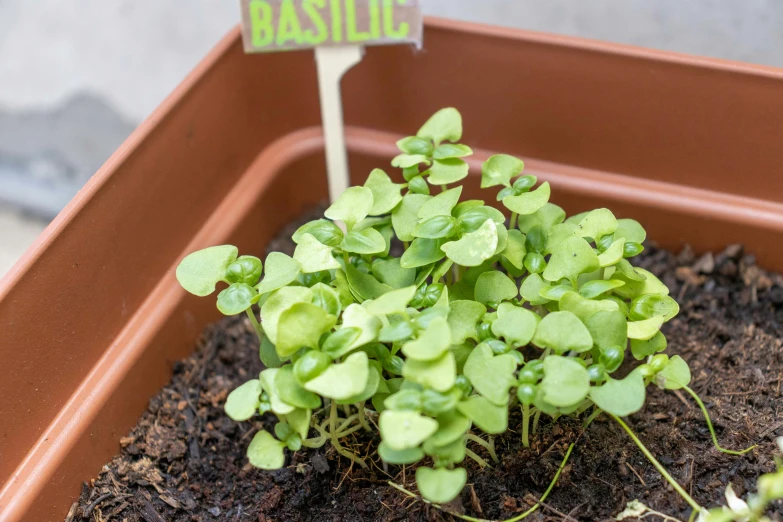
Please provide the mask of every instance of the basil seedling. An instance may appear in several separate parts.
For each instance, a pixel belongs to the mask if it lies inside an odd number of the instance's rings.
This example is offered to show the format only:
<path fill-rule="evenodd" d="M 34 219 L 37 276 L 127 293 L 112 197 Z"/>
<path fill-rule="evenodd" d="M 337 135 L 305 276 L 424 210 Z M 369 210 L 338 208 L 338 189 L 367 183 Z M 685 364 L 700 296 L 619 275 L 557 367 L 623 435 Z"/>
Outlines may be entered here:
<path fill-rule="evenodd" d="M 260 356 L 267 369 L 230 393 L 224 409 L 232 419 L 243 422 L 268 411 L 279 419 L 273 433 L 257 432 L 246 451 L 251 465 L 274 470 L 285 464 L 285 452 L 331 444 L 339 454 L 366 468 L 366 461 L 343 443 L 359 430 L 380 431 L 379 457 L 390 464 L 412 464 L 428 459 L 415 473 L 421 496 L 440 504 L 456 498 L 466 482 L 465 458 L 488 465 L 482 454 L 497 462 L 492 435 L 519 428 L 525 447 L 535 433 L 539 416 L 588 415 L 587 423 L 603 411 L 618 420 L 643 408 L 648 385 L 689 392 L 707 414 L 703 404 L 689 387 L 690 373 L 684 360 L 661 353 L 668 347 L 660 328 L 680 310 L 664 284 L 650 272 L 635 267 L 627 260 L 640 253 L 647 234 L 633 219 L 619 219 L 607 208 L 570 216 L 550 201 L 551 185 L 525 173 L 522 160 L 505 154 L 491 156 L 481 167 L 481 187 L 498 190 L 492 201 L 511 212 L 510 218 L 482 200 L 460 200 L 472 149 L 462 143 L 462 120 L 458 111 L 448 107 L 434 114 L 414 135 L 401 139 L 392 166 L 401 169 L 400 184 L 381 169 L 372 170 L 363 186 L 348 188 L 319 218 L 300 227 L 291 238 L 297 244 L 292 257 L 274 251 L 265 260 L 239 255 L 235 246 L 214 246 L 188 255 L 175 271 L 184 290 L 205 297 L 225 285 L 217 297 L 217 309 L 228 315 L 245 313 L 260 340 Z M 522 409 L 522 426 L 508 426 L 511 407 Z M 618 378 L 620 366 L 639 360 L 638 367 Z M 394 242 L 405 246 L 401 256 L 392 255 Z"/>

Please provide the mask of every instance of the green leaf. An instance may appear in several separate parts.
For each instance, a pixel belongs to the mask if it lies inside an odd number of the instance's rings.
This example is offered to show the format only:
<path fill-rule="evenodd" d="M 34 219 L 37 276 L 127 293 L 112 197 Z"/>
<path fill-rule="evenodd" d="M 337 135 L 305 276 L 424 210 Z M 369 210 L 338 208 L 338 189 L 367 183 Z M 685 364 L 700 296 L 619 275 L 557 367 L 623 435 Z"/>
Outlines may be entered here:
<path fill-rule="evenodd" d="M 586 320 L 586 326 L 593 340 L 594 344 L 601 349 L 605 349 L 611 347 L 620 347 L 624 350 L 627 344 L 627 327 L 625 318 L 621 312 L 617 311 L 598 311 Z"/>
<path fill-rule="evenodd" d="M 482 166 L 482 171 L 481 188 L 486 188 L 501 185 L 507 187 L 511 186 L 510 179 L 522 173 L 524 169 L 524 162 L 521 160 L 512 156 L 504 154 L 498 154 L 492 156 L 485 161 Z"/>
<path fill-rule="evenodd" d="M 352 292 L 363 301 L 376 298 L 391 290 L 391 287 L 380 282 L 372 275 L 361 271 L 349 263 L 345 270 L 346 276 Z"/>
<path fill-rule="evenodd" d="M 383 327 L 379 333 L 378 338 L 379 342 L 394 342 L 407 340 L 413 336 L 415 332 L 414 328 L 411 322 L 407 321 L 401 321 L 396 323 L 392 323 Z"/>
<path fill-rule="evenodd" d="M 267 335 L 264 335 L 260 343 L 259 352 L 259 357 L 264 366 L 268 368 L 277 368 L 281 367 L 283 363 L 280 359 L 277 353 L 274 345 L 269 339 Z"/>
<path fill-rule="evenodd" d="M 362 391 L 355 395 L 345 399 L 337 400 L 338 404 L 352 404 L 363 403 L 372 397 L 378 390 L 381 381 L 380 366 L 376 361 L 372 361 L 369 366 L 369 372 L 366 384 Z M 377 367 L 373 364 L 378 364 L 378 369 Z"/>
<path fill-rule="evenodd" d="M 430 194 L 430 190 L 429 186 L 422 176 L 415 176 L 409 180 L 407 187 L 410 193 L 428 195 Z"/>
<path fill-rule="evenodd" d="M 406 251 L 402 255 L 400 262 L 403 268 L 415 268 L 432 264 L 447 256 L 442 249 L 444 245 L 445 239 L 415 238 Z"/>
<path fill-rule="evenodd" d="M 456 361 L 452 352 L 448 351 L 439 358 L 433 361 L 425 361 L 407 360 L 403 368 L 403 377 L 410 381 L 421 385 L 430 387 L 436 391 L 445 392 L 454 386 L 456 379 Z"/>
<path fill-rule="evenodd" d="M 614 265 L 620 261 L 623 257 L 624 251 L 624 240 L 621 238 L 612 243 L 604 252 L 598 255 L 598 259 L 600 267 L 605 267 Z"/>
<path fill-rule="evenodd" d="M 498 227 L 492 219 L 487 219 L 481 227 L 474 232 L 464 234 L 462 238 L 457 241 L 448 242 L 442 245 L 441 249 L 451 260 L 460 265 L 472 267 L 481 265 L 486 260 L 493 256 L 497 247 L 498 241 Z"/>
<path fill-rule="evenodd" d="M 401 202 L 392 212 L 392 223 L 395 232 L 400 241 L 408 242 L 413 241 L 414 237 L 412 234 L 419 222 L 418 213 L 420 209 L 432 196 L 417 194 L 408 194 L 402 198 Z"/>
<path fill-rule="evenodd" d="M 642 243 L 646 240 L 646 233 L 643 227 L 636 221 L 632 219 L 619 219 L 617 221 L 618 225 L 614 235 L 615 238 L 625 238 L 626 242 Z"/>
<path fill-rule="evenodd" d="M 462 136 L 462 118 L 458 110 L 454 108 L 444 108 L 435 113 L 419 130 L 416 134 L 417 137 L 432 140 L 437 145 L 443 141 L 458 142 Z"/>
<path fill-rule="evenodd" d="M 569 223 L 560 223 L 549 229 L 545 248 L 543 252 L 544 254 L 551 253 L 556 250 L 565 240 L 573 238 L 576 225 Z"/>
<path fill-rule="evenodd" d="M 598 258 L 592 248 L 583 238 L 574 236 L 567 239 L 555 248 L 545 269 L 542 275 L 545 280 L 556 282 L 564 278 L 569 279 L 576 288 L 576 278 L 581 274 L 594 271 L 599 268 Z"/>
<path fill-rule="evenodd" d="M 343 327 L 329 335 L 323 343 L 321 347 L 322 352 L 330 356 L 331 358 L 336 359 L 358 347 L 356 344 L 362 334 L 362 329 L 355 327 L 347 327 Z"/>
<path fill-rule="evenodd" d="M 655 381 L 658 386 L 665 389 L 674 390 L 680 389 L 689 384 L 691 380 L 691 372 L 686 363 L 678 354 L 670 358 L 666 366 L 655 377 Z"/>
<path fill-rule="evenodd" d="M 452 343 L 450 329 L 447 320 L 442 317 L 437 317 L 432 320 L 424 331 L 419 333 L 418 338 L 408 342 L 403 345 L 402 350 L 408 360 L 427 361 L 432 361 L 440 358 L 449 348 Z"/>
<path fill-rule="evenodd" d="M 551 286 L 547 285 L 540 290 L 539 294 L 540 296 L 552 301 L 559 301 L 566 292 L 570 292 L 574 289 L 568 284 L 559 284 L 561 285 Z"/>
<path fill-rule="evenodd" d="M 536 313 L 521 307 L 516 306 L 510 303 L 501 303 L 497 311 L 498 317 L 492 324 L 491 331 L 497 337 L 501 337 L 513 347 L 518 347 L 527 345 L 532 339 L 537 326 L 541 319 Z"/>
<path fill-rule="evenodd" d="M 496 270 L 492 270 L 481 274 L 477 279 L 474 291 L 475 295 L 475 300 L 483 304 L 494 303 L 498 303 L 505 300 L 513 299 L 517 296 L 518 292 L 515 282 L 502 272 Z"/>
<path fill-rule="evenodd" d="M 362 306 L 357 304 L 352 304 L 347 307 L 343 313 L 342 318 L 343 319 L 342 328 L 358 328 L 361 332 L 359 337 L 339 351 L 329 353 L 334 357 L 339 357 L 357 348 L 376 340 L 382 326 L 381 320 L 377 317 L 373 315 Z"/>
<path fill-rule="evenodd" d="M 503 225 L 505 222 L 505 217 L 502 212 L 492 207 L 484 206 L 478 206 L 469 209 L 463 212 L 458 216 L 459 230 L 463 233 L 473 232 L 479 229 L 485 223 L 487 219 L 492 219 L 496 225 Z"/>
<path fill-rule="evenodd" d="M 284 402 L 278 392 L 275 382 L 276 376 L 280 369 L 274 368 L 269 368 L 262 371 L 259 376 L 262 389 L 268 394 L 272 410 L 275 414 L 282 415 L 286 415 L 292 412 L 295 408 L 295 407 Z"/>
<path fill-rule="evenodd" d="M 383 441 L 391 450 L 402 451 L 417 447 L 436 432 L 439 424 L 433 419 L 412 411 L 397 411 L 387 409 L 380 414 L 379 427 Z"/>
<path fill-rule="evenodd" d="M 464 343 L 468 339 L 478 340 L 477 325 L 486 312 L 486 308 L 483 304 L 470 300 L 457 300 L 449 302 L 448 326 L 449 324 L 451 335 L 451 343 L 457 345 Z"/>
<path fill-rule="evenodd" d="M 358 222 L 368 216 L 373 206 L 373 192 L 369 188 L 356 186 L 347 188 L 338 198 L 323 214 L 330 219 L 343 221 L 349 230 Z"/>
<path fill-rule="evenodd" d="M 320 242 L 331 247 L 335 247 L 339 246 L 343 238 L 343 231 L 331 221 L 324 219 L 319 219 L 307 223 L 299 228 L 293 235 L 292 240 L 298 244 L 304 234 L 309 234 L 313 236 Z"/>
<path fill-rule="evenodd" d="M 451 144 L 447 143 L 439 145 L 434 151 L 433 156 L 434 159 L 439 160 L 453 158 L 459 158 L 469 156 L 473 154 L 472 149 L 468 146 L 461 144 Z"/>
<path fill-rule="evenodd" d="M 454 235 L 457 230 L 457 219 L 450 216 L 441 215 L 431 217 L 417 225 L 412 234 L 415 237 L 434 239 L 448 238 Z"/>
<path fill-rule="evenodd" d="M 386 245 L 386 241 L 379 231 L 373 228 L 368 228 L 360 230 L 353 230 L 346 235 L 341 245 L 341 249 L 348 252 L 366 255 L 384 252 Z"/>
<path fill-rule="evenodd" d="M 470 428 L 472 422 L 467 417 L 456 411 L 451 410 L 437 416 L 437 420 L 439 427 L 437 431 L 428 439 L 427 443 L 439 447 L 443 447 L 463 438 L 466 433 Z"/>
<path fill-rule="evenodd" d="M 648 271 L 642 268 L 632 268 L 621 273 L 619 267 L 631 266 L 627 260 L 623 259 L 615 266 L 618 270 L 611 274 L 611 279 L 623 280 L 626 284 L 613 292 L 624 299 L 632 299 L 638 296 L 646 294 L 652 294 L 669 295 L 669 289 L 654 275 Z"/>
<path fill-rule="evenodd" d="M 600 387 L 591 387 L 589 397 L 598 407 L 607 412 L 619 416 L 626 416 L 638 412 L 644 405 L 646 395 L 645 384 L 640 372 L 632 372 L 621 380 L 610 379 Z"/>
<path fill-rule="evenodd" d="M 367 303 L 365 306 L 366 310 L 372 314 L 377 316 L 395 314 L 401 314 L 406 311 L 408 303 L 412 300 L 417 289 L 417 287 L 413 285 L 408 287 L 390 291 Z"/>
<path fill-rule="evenodd" d="M 403 185 L 395 184 L 383 170 L 375 168 L 369 175 L 364 184 L 365 187 L 371 190 L 373 199 L 373 204 L 368 215 L 376 216 L 386 214 L 392 211 L 402 199 L 401 190 Z"/>
<path fill-rule="evenodd" d="M 612 290 L 625 284 L 623 281 L 613 280 L 602 280 L 592 280 L 585 283 L 579 288 L 579 294 L 588 299 L 592 299 Z"/>
<path fill-rule="evenodd" d="M 508 236 L 505 248 L 502 252 L 502 255 L 517 269 L 522 270 L 525 256 L 527 252 L 525 246 L 526 237 L 518 230 L 514 229 L 508 231 Z"/>
<path fill-rule="evenodd" d="M 457 468 L 453 469 L 439 468 L 435 469 L 424 467 L 419 467 L 416 471 L 416 482 L 420 493 L 426 500 L 436 503 L 445 503 L 449 502 L 457 497 L 464 487 L 467 479 L 467 471 L 463 468 Z"/>
<path fill-rule="evenodd" d="M 469 379 L 475 390 L 491 402 L 500 406 L 508 403 L 510 387 L 516 383 L 513 375 L 517 367 L 516 360 L 511 354 L 506 354 L 495 356 L 489 346 L 485 343 L 480 343 L 472 352 L 465 363 L 463 370 L 463 375 Z"/>
<path fill-rule="evenodd" d="M 263 265 L 260 259 L 253 256 L 249 256 L 245 255 L 240 257 L 228 266 L 225 275 L 226 281 L 230 283 L 245 283 L 251 286 L 257 284 L 262 272 Z"/>
<path fill-rule="evenodd" d="M 665 322 L 676 316 L 679 311 L 679 306 L 675 300 L 668 295 L 652 294 L 646 294 L 634 298 L 630 305 L 629 316 L 630 320 L 641 320 L 650 318 L 654 316 L 662 316 Z"/>
<path fill-rule="evenodd" d="M 283 449 L 287 446 L 284 442 L 279 441 L 266 431 L 262 430 L 257 433 L 253 438 L 247 450 L 247 456 L 251 465 L 258 468 L 268 470 L 274 470 L 282 468 L 285 462 Z"/>
<path fill-rule="evenodd" d="M 457 409 L 466 416 L 479 428 L 487 434 L 500 434 L 505 432 L 508 428 L 508 408 L 506 405 L 500 406 L 493 404 L 485 398 L 475 394 L 457 405 Z"/>
<path fill-rule="evenodd" d="M 534 213 L 543 207 L 549 200 L 551 192 L 550 186 L 548 182 L 544 182 L 535 190 L 515 196 L 506 196 L 503 200 L 504 206 L 510 210 L 520 215 L 526 215 Z"/>
<path fill-rule="evenodd" d="M 300 264 L 302 273 L 310 273 L 342 268 L 341 266 L 332 255 L 332 248 L 319 242 L 315 237 L 310 234 L 306 233 L 302 235 L 299 243 L 295 249 L 293 258 Z"/>
<path fill-rule="evenodd" d="M 416 270 L 401 267 L 399 258 L 388 258 L 390 259 L 381 260 L 374 262 L 372 266 L 372 273 L 379 281 L 393 288 L 397 289 L 413 285 L 416 277 Z"/>
<path fill-rule="evenodd" d="M 303 439 L 307 438 L 312 412 L 310 409 L 297 409 L 286 416 L 286 420 L 293 430 Z"/>
<path fill-rule="evenodd" d="M 313 293 L 312 303 L 318 306 L 330 314 L 338 318 L 342 310 L 342 305 L 338 293 L 331 287 L 323 283 L 317 283 L 310 288 Z"/>
<path fill-rule="evenodd" d="M 568 351 L 583 352 L 590 350 L 593 345 L 593 341 L 587 328 L 573 312 L 563 311 L 548 313 L 539 324 L 532 340 L 533 344 L 542 348 L 550 348 L 557 353 L 564 353 Z"/>
<path fill-rule="evenodd" d="M 286 403 L 298 408 L 307 409 L 315 409 L 321 406 L 321 400 L 317 395 L 304 389 L 299 383 L 295 377 L 293 371 L 293 366 L 289 364 L 283 367 L 276 373 L 274 382 L 281 399 Z"/>
<path fill-rule="evenodd" d="M 281 313 L 278 320 L 276 348 L 281 359 L 289 357 L 304 347 L 318 349 L 320 336 L 329 331 L 336 323 L 336 316 L 328 314 L 324 309 L 317 305 L 299 301 Z"/>
<path fill-rule="evenodd" d="M 235 315 L 243 312 L 251 307 L 257 294 L 255 289 L 248 284 L 240 283 L 233 283 L 218 294 L 217 303 L 218 310 L 225 315 Z"/>
<path fill-rule="evenodd" d="M 421 390 L 418 388 L 403 388 L 386 398 L 384 402 L 385 408 L 391 410 L 408 410 L 417 412 L 421 412 L 423 408 L 422 403 L 422 399 L 423 395 Z"/>
<path fill-rule="evenodd" d="M 432 167 L 430 169 L 430 174 L 427 181 L 432 185 L 444 185 L 460 181 L 468 176 L 469 170 L 469 165 L 463 160 L 456 158 L 449 158 L 451 159 L 434 160 Z"/>
<path fill-rule="evenodd" d="M 562 311 L 569 311 L 576 315 L 581 321 L 586 322 L 592 315 L 601 311 L 619 311 L 619 306 L 614 300 L 593 300 L 585 298 L 573 291 L 570 291 L 563 294 L 559 300 L 559 309 Z"/>
<path fill-rule="evenodd" d="M 651 339 L 660 329 L 664 321 L 664 316 L 655 316 L 645 320 L 628 322 L 627 325 L 628 338 L 632 339 L 645 340 Z"/>
<path fill-rule="evenodd" d="M 358 351 L 346 357 L 345 362 L 331 365 L 323 373 L 304 384 L 305 389 L 321 396 L 337 400 L 347 399 L 360 393 L 365 389 L 369 376 L 368 356 L 364 351 Z"/>
<path fill-rule="evenodd" d="M 410 136 L 399 140 L 398 140 L 396 144 L 399 150 L 408 154 L 418 154 L 428 156 L 432 154 L 434 149 L 433 145 L 430 140 L 421 138 L 414 136 Z"/>
<path fill-rule="evenodd" d="M 543 360 L 544 376 L 539 386 L 543 393 L 543 397 L 546 402 L 557 407 L 566 407 L 577 405 L 587 396 L 590 389 L 590 382 L 589 375 L 585 367 L 571 358 L 554 355 L 550 355 Z"/>
<path fill-rule="evenodd" d="M 591 211 L 582 219 L 576 227 L 574 234 L 584 238 L 598 239 L 606 235 L 612 234 L 617 230 L 618 223 L 612 212 L 605 208 Z"/>
<path fill-rule="evenodd" d="M 350 288 L 345 272 L 341 270 L 334 271 L 334 279 L 331 284 L 338 294 L 342 306 L 345 307 L 357 301 Z"/>
<path fill-rule="evenodd" d="M 563 222 L 566 215 L 564 210 L 560 207 L 552 203 L 547 203 L 536 211 L 531 214 L 518 217 L 518 226 L 521 231 L 526 233 L 535 226 L 540 226 L 547 232 L 554 226 Z"/>
<path fill-rule="evenodd" d="M 473 209 L 484 206 L 484 202 L 481 200 L 467 200 L 461 202 L 456 205 L 452 212 L 452 215 L 457 218 L 459 218 L 465 213 Z"/>
<path fill-rule="evenodd" d="M 224 408 L 227 415 L 232 419 L 236 421 L 245 421 L 251 418 L 255 414 L 260 403 L 261 386 L 259 379 L 254 379 L 244 383 L 235 389 L 228 395 Z"/>
<path fill-rule="evenodd" d="M 313 294 L 309 288 L 303 287 L 283 287 L 273 292 L 261 307 L 262 327 L 265 333 L 273 344 L 277 345 L 278 322 L 282 313 L 296 303 L 304 302 L 309 304 L 312 300 Z"/>
<path fill-rule="evenodd" d="M 422 205 L 418 211 L 417 215 L 420 221 L 423 221 L 436 216 L 451 216 L 451 212 L 458 202 L 462 191 L 462 185 L 440 193 L 427 201 Z"/>
<path fill-rule="evenodd" d="M 403 153 L 396 156 L 392 159 L 391 164 L 393 167 L 405 169 L 416 166 L 423 163 L 429 165 L 430 161 L 426 155 L 416 154 L 407 154 Z"/>
<path fill-rule="evenodd" d="M 550 300 L 540 295 L 540 292 L 548 286 L 543 280 L 539 274 L 529 274 L 523 281 L 520 286 L 519 292 L 522 298 L 533 306 L 543 304 Z"/>
<path fill-rule="evenodd" d="M 631 351 L 635 359 L 640 360 L 644 359 L 646 357 L 665 350 L 667 346 L 667 341 L 663 333 L 659 331 L 651 338 L 647 340 L 641 340 L 631 339 Z"/>
<path fill-rule="evenodd" d="M 378 447 L 378 454 L 388 464 L 400 465 L 411 464 L 415 463 L 424 458 L 425 454 L 419 447 L 410 448 L 405 450 L 394 450 L 389 447 L 388 444 L 382 441 Z"/>
<path fill-rule="evenodd" d="M 201 297 L 209 295 L 214 292 L 217 282 L 224 280 L 227 267 L 237 259 L 238 251 L 236 247 L 228 245 L 210 247 L 191 253 L 182 260 L 176 270 L 176 277 L 181 286 L 188 292 Z"/>
<path fill-rule="evenodd" d="M 256 287 L 259 295 L 265 294 L 286 286 L 295 280 L 301 272 L 301 265 L 297 261 L 285 254 L 278 252 L 271 252 L 266 259 L 266 269 L 264 278 Z"/>

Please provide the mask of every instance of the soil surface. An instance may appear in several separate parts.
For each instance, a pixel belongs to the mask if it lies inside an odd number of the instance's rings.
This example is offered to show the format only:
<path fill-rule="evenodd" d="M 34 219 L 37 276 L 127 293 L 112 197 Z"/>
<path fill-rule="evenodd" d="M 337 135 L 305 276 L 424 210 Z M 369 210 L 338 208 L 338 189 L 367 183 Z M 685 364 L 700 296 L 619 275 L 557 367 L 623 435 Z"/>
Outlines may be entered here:
<path fill-rule="evenodd" d="M 258 342 L 245 318 L 228 318 L 206 329 L 194 355 L 174 365 L 171 383 L 153 398 L 138 424 L 122 442 L 122 450 L 83 491 L 69 514 L 68 522 L 79 521 L 352 521 L 453 520 L 450 515 L 387 485 L 389 479 L 415 492 L 414 470 L 372 462 L 369 471 L 362 471 L 328 447 L 301 451 L 287 458 L 287 467 L 272 473 L 251 468 L 245 456 L 246 446 L 259 427 L 272 427 L 272 417 L 244 423 L 232 422 L 222 411 L 227 392 L 260 372 Z M 681 354 L 693 369 L 692 387 L 708 405 L 722 446 L 738 450 L 756 443 L 758 447 L 744 456 L 727 456 L 715 450 L 700 411 L 687 394 L 664 392 L 651 385 L 645 409 L 629 418 L 629 425 L 685 489 L 703 506 L 720 504 L 728 482 L 740 496 L 754 490 L 758 475 L 774 470 L 775 437 L 783 435 L 781 320 L 783 316 L 783 277 L 761 271 L 739 246 L 730 246 L 721 254 L 695 257 L 688 248 L 676 255 L 649 245 L 645 253 L 634 260 L 662 278 L 680 304 L 682 313 L 663 327 L 669 342 L 668 355 Z M 687 504 L 671 489 L 614 420 L 602 414 L 584 431 L 580 420 L 561 418 L 556 424 L 543 417 L 530 449 L 523 448 L 516 432 L 495 437 L 501 464 L 482 470 L 468 459 L 469 483 L 460 497 L 445 508 L 455 512 L 487 519 L 508 519 L 530 508 L 548 487 L 570 443 L 576 446 L 549 498 L 528 520 L 600 521 L 613 519 L 634 498 L 659 511 L 684 520 L 691 513 Z M 359 432 L 350 447 L 361 456 L 368 456 L 377 441 Z M 269 249 L 292 253 L 292 243 L 278 238 Z M 769 514 L 774 521 L 783 520 L 783 504 L 776 503 Z M 489 461 L 486 451 L 472 443 L 470 448 Z M 279 237 L 290 237 L 293 228 L 287 229 Z M 511 418 L 510 426 L 519 426 L 519 419 Z"/>

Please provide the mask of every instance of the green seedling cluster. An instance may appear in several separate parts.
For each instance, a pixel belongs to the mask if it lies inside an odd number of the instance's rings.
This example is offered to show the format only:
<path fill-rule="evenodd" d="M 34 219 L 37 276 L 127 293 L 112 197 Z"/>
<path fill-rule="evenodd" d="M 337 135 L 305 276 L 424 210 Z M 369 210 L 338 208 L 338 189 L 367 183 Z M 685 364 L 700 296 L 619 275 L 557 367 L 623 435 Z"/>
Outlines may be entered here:
<path fill-rule="evenodd" d="M 342 440 L 359 430 L 380 431 L 379 457 L 388 464 L 420 464 L 416 470 L 417 490 L 430 502 L 445 503 L 459 495 L 468 477 L 461 463 L 470 457 L 484 466 L 497 461 L 492 435 L 518 429 L 526 446 L 541 416 L 584 415 L 586 423 L 603 411 L 618 420 L 641 409 L 650 384 L 669 390 L 686 389 L 691 377 L 685 360 L 662 353 L 668 345 L 660 327 L 678 313 L 678 305 L 658 277 L 628 261 L 642 251 L 646 231 L 633 219 L 619 219 L 604 208 L 567 217 L 563 209 L 550 202 L 550 185 L 524 173 L 523 161 L 505 154 L 492 156 L 482 165 L 481 188 L 491 189 L 496 205 L 510 211 L 510 217 L 482 200 L 461 198 L 472 148 L 461 144 L 462 122 L 458 111 L 450 107 L 434 114 L 417 133 L 396 143 L 401 152 L 391 163 L 402 170 L 403 183 L 396 183 L 381 169 L 372 170 L 363 186 L 349 187 L 325 212 L 325 218 L 306 223 L 292 237 L 297 246 L 292 257 L 274 252 L 264 260 L 241 255 L 234 246 L 214 246 L 186 256 L 176 273 L 184 289 L 202 297 L 214 292 L 219 281 L 229 285 L 217 295 L 217 308 L 226 315 L 246 313 L 261 340 L 260 357 L 267 369 L 229 394 L 224 410 L 237 422 L 271 411 L 279 420 L 273 433 L 258 431 L 247 450 L 250 464 L 267 470 L 284 466 L 284 451 L 332 444 L 338 452 L 363 467 L 366 461 L 343 445 Z M 509 409 L 521 408 L 522 426 L 509 426 Z M 619 379 L 617 370 L 629 358 L 640 363 Z M 260 322 L 251 306 L 260 306 Z"/>

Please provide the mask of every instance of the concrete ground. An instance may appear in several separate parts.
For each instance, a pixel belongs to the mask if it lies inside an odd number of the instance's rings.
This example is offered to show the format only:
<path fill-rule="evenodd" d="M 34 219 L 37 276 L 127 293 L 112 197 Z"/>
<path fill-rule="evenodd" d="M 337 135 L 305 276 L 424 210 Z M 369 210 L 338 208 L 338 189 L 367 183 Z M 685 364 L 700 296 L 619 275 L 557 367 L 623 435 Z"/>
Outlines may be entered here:
<path fill-rule="evenodd" d="M 239 20 L 239 0 L 190 0 L 186 3 L 167 0 L 38 0 L 31 2 L 0 0 L 0 277 L 50 220 L 134 128 L 169 93 L 215 42 Z M 420 0 L 426 14 L 586 37 L 655 48 L 783 67 L 783 3 L 778 0 L 453 0 Z"/>

